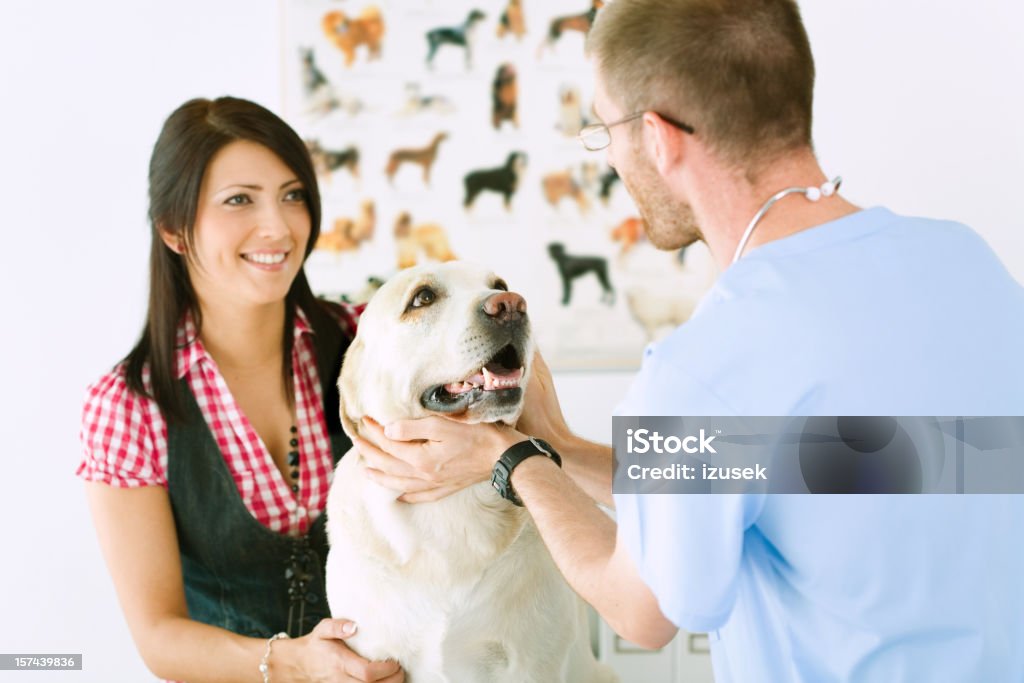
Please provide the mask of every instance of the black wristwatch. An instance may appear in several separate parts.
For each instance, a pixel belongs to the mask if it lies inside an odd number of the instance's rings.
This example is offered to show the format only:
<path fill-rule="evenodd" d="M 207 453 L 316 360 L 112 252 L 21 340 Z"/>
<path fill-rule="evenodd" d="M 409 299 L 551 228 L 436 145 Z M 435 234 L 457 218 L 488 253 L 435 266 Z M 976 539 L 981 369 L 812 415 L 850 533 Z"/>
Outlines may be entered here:
<path fill-rule="evenodd" d="M 494 489 L 504 498 L 518 506 L 523 507 L 523 502 L 515 492 L 511 484 L 511 476 L 514 469 L 524 460 L 532 456 L 541 455 L 548 457 L 561 467 L 562 463 L 560 456 L 548 443 L 538 438 L 530 437 L 527 440 L 517 443 L 505 451 L 496 463 L 493 469 L 491 482 Z"/>

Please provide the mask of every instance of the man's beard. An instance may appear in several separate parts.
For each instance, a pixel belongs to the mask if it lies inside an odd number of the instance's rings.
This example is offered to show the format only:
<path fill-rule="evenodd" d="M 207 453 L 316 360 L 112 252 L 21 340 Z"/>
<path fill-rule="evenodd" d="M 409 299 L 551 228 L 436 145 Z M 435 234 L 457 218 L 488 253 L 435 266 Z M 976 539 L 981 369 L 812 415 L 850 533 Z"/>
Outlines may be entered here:
<path fill-rule="evenodd" d="M 698 241 L 703 241 L 703 235 L 697 223 L 691 206 L 673 196 L 652 164 L 639 149 L 633 148 L 634 167 L 629 175 L 632 181 L 622 174 L 622 182 L 636 205 L 644 224 L 645 233 L 652 244 L 659 249 L 668 251 L 680 249 Z"/>

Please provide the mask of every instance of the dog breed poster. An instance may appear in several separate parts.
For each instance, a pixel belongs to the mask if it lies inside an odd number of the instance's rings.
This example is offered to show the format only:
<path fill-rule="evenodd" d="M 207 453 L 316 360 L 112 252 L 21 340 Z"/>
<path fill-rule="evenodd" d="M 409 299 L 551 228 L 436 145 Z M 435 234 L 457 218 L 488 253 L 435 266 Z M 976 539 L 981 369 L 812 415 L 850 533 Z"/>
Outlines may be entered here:
<path fill-rule="evenodd" d="M 575 137 L 582 126 L 593 122 L 590 74 L 583 41 L 602 0 L 365 0 L 281 0 L 284 117 L 305 138 L 317 169 L 324 209 L 321 237 L 305 268 L 314 288 L 322 296 L 360 301 L 400 270 L 425 262 L 460 259 L 478 262 L 503 273 L 512 288 L 526 297 L 538 344 L 554 369 L 635 368 L 644 346 L 686 320 L 717 273 L 702 243 L 678 253 L 659 252 L 646 241 L 636 208 L 602 152 L 587 152 Z"/>

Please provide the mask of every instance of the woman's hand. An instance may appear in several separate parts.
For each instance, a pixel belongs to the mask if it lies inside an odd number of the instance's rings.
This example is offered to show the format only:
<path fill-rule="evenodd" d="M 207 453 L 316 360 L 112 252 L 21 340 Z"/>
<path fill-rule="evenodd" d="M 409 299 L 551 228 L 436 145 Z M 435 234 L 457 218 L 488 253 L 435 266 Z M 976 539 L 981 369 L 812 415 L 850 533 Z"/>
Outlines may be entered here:
<path fill-rule="evenodd" d="M 270 680 L 297 681 L 316 683 L 352 683 L 356 682 L 401 683 L 405 680 L 405 673 L 395 661 L 370 661 L 359 656 L 345 644 L 344 639 L 351 637 L 356 633 L 356 623 L 342 619 L 323 619 L 308 635 L 292 640 L 281 640 L 274 643 L 270 660 Z"/>
<path fill-rule="evenodd" d="M 362 420 L 369 439 L 355 438 L 354 444 L 366 462 L 368 476 L 383 487 L 402 492 L 399 500 L 412 503 L 438 500 L 473 484 L 489 479 L 495 462 L 505 450 L 526 437 L 511 428 L 501 424 L 468 424 L 434 416 L 420 419 L 399 421 L 384 428 L 369 418 Z"/>

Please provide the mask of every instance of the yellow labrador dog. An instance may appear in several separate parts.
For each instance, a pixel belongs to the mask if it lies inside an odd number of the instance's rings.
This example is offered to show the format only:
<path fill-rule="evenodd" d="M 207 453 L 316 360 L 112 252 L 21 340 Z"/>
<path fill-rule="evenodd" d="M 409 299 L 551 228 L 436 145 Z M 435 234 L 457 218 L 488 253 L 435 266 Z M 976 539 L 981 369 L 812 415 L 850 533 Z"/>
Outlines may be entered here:
<path fill-rule="evenodd" d="M 546 550 L 528 513 L 497 495 L 488 482 L 481 482 L 434 503 L 408 504 L 396 501 L 397 494 L 368 480 L 361 457 L 354 449 L 338 464 L 327 503 L 327 529 L 331 546 L 326 569 L 327 595 L 334 614 L 355 620 L 360 630 L 347 643 L 365 658 L 399 660 L 410 683 L 600 683 L 618 680 L 608 668 L 596 662 L 590 648 L 588 622 L 584 604 L 563 579 Z M 407 269 L 388 281 L 370 301 L 344 363 L 339 382 L 342 421 L 349 434 L 357 433 L 364 415 L 384 424 L 395 420 L 441 414 L 466 422 L 515 422 L 519 417 L 533 349 L 524 299 L 488 270 L 459 261 Z"/>

